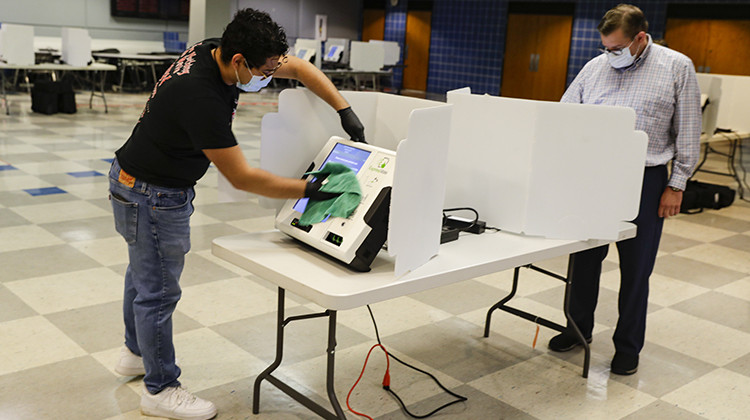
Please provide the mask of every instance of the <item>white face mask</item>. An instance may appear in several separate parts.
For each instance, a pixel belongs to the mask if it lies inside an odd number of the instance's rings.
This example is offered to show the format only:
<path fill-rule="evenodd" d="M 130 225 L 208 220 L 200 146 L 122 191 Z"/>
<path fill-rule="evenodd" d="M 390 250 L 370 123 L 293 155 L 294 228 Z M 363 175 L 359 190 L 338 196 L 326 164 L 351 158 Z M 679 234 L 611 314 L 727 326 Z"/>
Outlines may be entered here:
<path fill-rule="evenodd" d="M 621 50 L 619 56 L 612 52 L 606 52 L 609 63 L 613 68 L 619 69 L 628 67 L 633 64 L 635 60 L 635 56 L 630 53 L 630 47 L 634 41 L 633 39 L 629 45 Z M 636 56 L 638 52 L 637 50 Z"/>
<path fill-rule="evenodd" d="M 273 77 L 271 76 L 258 76 L 252 75 L 251 79 L 248 83 L 242 84 L 240 78 L 238 74 L 237 69 L 234 70 L 238 80 L 236 86 L 243 91 L 248 92 L 257 92 L 268 85 Z M 249 70 L 249 68 L 246 61 L 246 65 Z"/>

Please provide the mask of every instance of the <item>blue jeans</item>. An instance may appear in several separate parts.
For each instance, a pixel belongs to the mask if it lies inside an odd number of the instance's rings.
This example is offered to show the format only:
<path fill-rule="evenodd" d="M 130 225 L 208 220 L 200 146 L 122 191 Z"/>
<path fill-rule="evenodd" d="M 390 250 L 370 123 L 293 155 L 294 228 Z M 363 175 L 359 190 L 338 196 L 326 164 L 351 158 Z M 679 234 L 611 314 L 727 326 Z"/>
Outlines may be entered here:
<path fill-rule="evenodd" d="M 149 392 L 155 394 L 167 387 L 180 385 L 178 378 L 181 372 L 175 361 L 172 326 L 172 315 L 181 296 L 179 281 L 183 268 L 185 254 L 190 250 L 190 232 L 189 221 L 194 209 L 192 204 L 195 194 L 193 187 L 185 188 L 169 188 L 157 186 L 135 179 L 120 178 L 121 169 L 116 158 L 110 168 L 110 200 L 112 204 L 116 229 L 128 243 L 129 263 L 125 276 L 123 309 L 125 328 L 125 344 L 134 354 L 142 356 L 145 369 L 144 383 Z"/>

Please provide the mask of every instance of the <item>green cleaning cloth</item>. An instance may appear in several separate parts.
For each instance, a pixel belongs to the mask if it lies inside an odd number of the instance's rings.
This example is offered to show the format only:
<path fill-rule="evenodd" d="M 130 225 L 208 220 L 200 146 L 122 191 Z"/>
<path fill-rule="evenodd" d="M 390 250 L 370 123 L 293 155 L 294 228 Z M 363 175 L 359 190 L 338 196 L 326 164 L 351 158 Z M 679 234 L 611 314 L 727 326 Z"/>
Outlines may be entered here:
<path fill-rule="evenodd" d="M 306 173 L 310 175 L 328 174 L 325 184 L 320 189 L 319 191 L 333 193 L 342 193 L 338 196 L 331 199 L 319 201 L 309 201 L 302 215 L 299 220 L 299 225 L 309 225 L 323 221 L 327 216 L 338 217 L 348 217 L 356 209 L 360 202 L 362 195 L 360 186 L 356 177 L 356 173 L 346 166 L 342 164 L 329 162 L 321 170 Z"/>

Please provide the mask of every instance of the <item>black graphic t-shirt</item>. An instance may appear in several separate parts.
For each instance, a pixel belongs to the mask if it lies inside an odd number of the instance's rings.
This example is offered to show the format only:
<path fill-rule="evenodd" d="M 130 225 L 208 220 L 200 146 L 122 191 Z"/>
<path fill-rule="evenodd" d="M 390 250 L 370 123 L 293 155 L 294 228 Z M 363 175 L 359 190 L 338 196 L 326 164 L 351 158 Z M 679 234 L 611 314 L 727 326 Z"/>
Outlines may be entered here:
<path fill-rule="evenodd" d="M 232 147 L 237 144 L 231 129 L 240 91 L 235 86 L 223 83 L 217 63 L 213 59 L 211 50 L 219 46 L 220 39 L 209 39 L 198 43 L 188 49 L 173 63 L 156 84 L 142 114 L 129 139 L 116 153 L 119 162 L 124 171 L 138 179 L 164 187 L 190 187 L 204 175 L 211 163 L 201 150 Z"/>

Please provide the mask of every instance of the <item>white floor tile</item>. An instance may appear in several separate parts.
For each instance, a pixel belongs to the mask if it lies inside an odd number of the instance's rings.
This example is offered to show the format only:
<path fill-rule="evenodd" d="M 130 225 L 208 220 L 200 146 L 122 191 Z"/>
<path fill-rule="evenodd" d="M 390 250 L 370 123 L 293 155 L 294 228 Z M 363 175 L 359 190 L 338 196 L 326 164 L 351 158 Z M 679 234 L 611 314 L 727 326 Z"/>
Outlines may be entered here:
<path fill-rule="evenodd" d="M 656 274 L 652 274 L 649 283 L 649 301 L 662 306 L 669 306 L 705 293 L 709 291 L 708 289 L 668 277 Z"/>
<path fill-rule="evenodd" d="M 664 401 L 676 404 L 683 408 L 708 419 L 740 419 L 747 418 L 750 405 L 750 378 L 724 369 L 718 369 L 662 397 Z"/>
<path fill-rule="evenodd" d="M 28 305 L 41 314 L 53 313 L 122 299 L 123 281 L 121 276 L 107 268 L 97 268 L 88 270 L 65 273 L 27 279 L 5 283 L 5 286 L 22 299 Z"/>
<path fill-rule="evenodd" d="M 0 323 L 0 336 L 3 342 L 0 346 L 0 375 L 16 372 L 43 365 L 86 355 L 85 351 L 47 320 L 39 316 Z"/>
<path fill-rule="evenodd" d="M 450 317 L 448 313 L 408 297 L 402 297 L 370 305 L 377 324 L 381 337 L 399 333 L 419 326 L 432 324 Z M 366 306 L 354 309 L 338 312 L 338 323 L 349 327 L 374 339 L 375 335 L 372 320 Z"/>
<path fill-rule="evenodd" d="M 14 207 L 13 211 L 36 224 L 40 224 L 81 219 L 106 216 L 111 213 L 85 201 L 69 201 L 63 202 L 32 205 Z"/>
<path fill-rule="evenodd" d="M 598 419 L 607 420 L 623 417 L 653 402 L 655 398 L 611 379 L 607 371 L 593 372 L 588 379 L 580 377 L 580 368 L 548 355 L 542 355 L 472 382 L 470 385 L 493 397 L 498 398 L 540 419 L 546 420 L 579 419 Z"/>
<path fill-rule="evenodd" d="M 4 159 L 10 163 L 14 160 L 12 155 L 16 154 L 33 153 L 42 153 L 47 152 L 43 149 L 29 144 L 4 144 L 0 141 L 0 156 L 4 157 Z"/>
<path fill-rule="evenodd" d="M 55 245 L 64 243 L 58 237 L 39 227 L 34 225 L 24 225 L 18 226 L 0 228 L 0 252 L 4 252 Z M 18 264 L 33 262 L 18 261 Z"/>
<path fill-rule="evenodd" d="M 719 366 L 723 366 L 736 359 L 750 353 L 750 334 L 671 309 L 665 308 L 649 314 L 647 321 L 646 340 L 706 362 Z"/>
<path fill-rule="evenodd" d="M 75 242 L 70 245 L 92 258 L 104 266 L 110 266 L 118 264 L 125 264 L 129 262 L 127 247 L 126 243 L 121 236 L 117 236 L 113 231 L 113 237 L 109 238 Z"/>
<path fill-rule="evenodd" d="M 179 365 L 183 372 L 180 381 L 192 392 L 198 392 L 210 388 L 235 381 L 250 376 L 255 376 L 263 370 L 269 364 L 248 353 L 211 330 L 203 328 L 175 335 L 174 339 L 176 355 Z"/>
<path fill-rule="evenodd" d="M 750 274 L 750 250 L 743 251 L 713 244 L 707 243 L 676 252 L 675 255 L 688 258 L 736 271 L 744 273 Z"/>
<path fill-rule="evenodd" d="M 276 296 L 274 292 L 260 286 L 254 282 L 245 278 L 234 278 L 232 279 L 215 281 L 183 288 L 182 299 L 179 305 L 180 311 L 206 326 L 210 326 L 267 313 L 276 309 Z M 288 303 L 288 307 L 295 306 Z"/>
<path fill-rule="evenodd" d="M 689 222 L 682 219 L 674 218 L 676 219 L 670 219 L 664 223 L 663 232 L 674 235 L 703 242 L 709 242 L 719 240 L 733 235 L 736 233 L 729 231 Z"/>
<path fill-rule="evenodd" d="M 98 181 L 84 184 L 74 184 L 66 185 L 64 188 L 68 193 L 84 200 L 103 198 L 108 197 L 108 192 L 109 184 L 106 175 L 101 177 L 95 177 Z"/>
<path fill-rule="evenodd" d="M 12 176 L 0 177 L 0 192 L 9 191 L 21 191 L 27 189 L 31 189 L 52 187 L 55 186 L 34 176 L 24 175 L 17 175 L 13 174 Z M 12 164 L 12 160 L 8 163 Z"/>
<path fill-rule="evenodd" d="M 750 302 L 750 277 L 745 278 L 716 289 L 719 292 L 721 292 L 731 296 L 746 300 Z"/>

